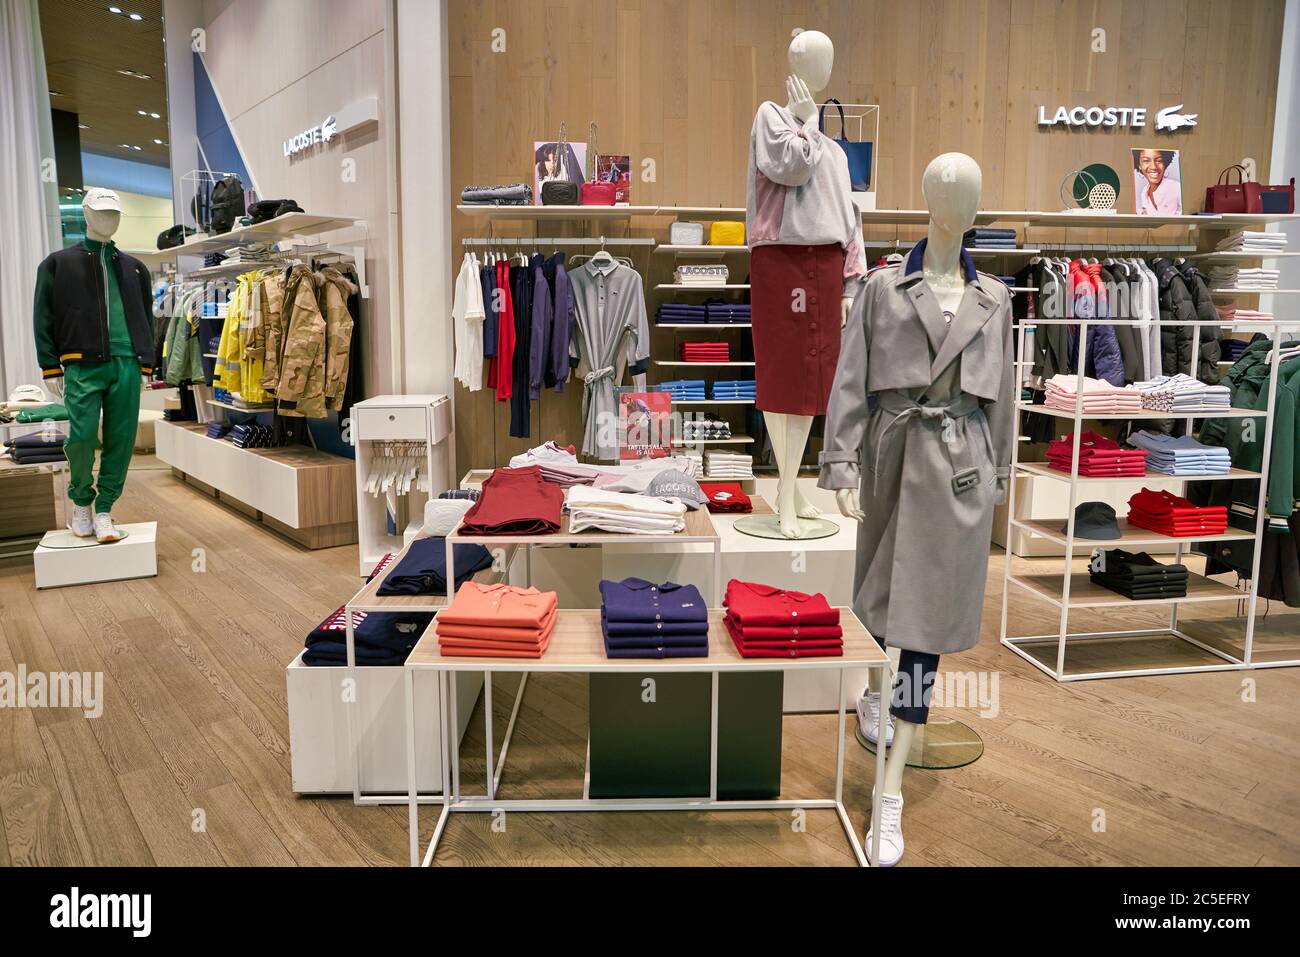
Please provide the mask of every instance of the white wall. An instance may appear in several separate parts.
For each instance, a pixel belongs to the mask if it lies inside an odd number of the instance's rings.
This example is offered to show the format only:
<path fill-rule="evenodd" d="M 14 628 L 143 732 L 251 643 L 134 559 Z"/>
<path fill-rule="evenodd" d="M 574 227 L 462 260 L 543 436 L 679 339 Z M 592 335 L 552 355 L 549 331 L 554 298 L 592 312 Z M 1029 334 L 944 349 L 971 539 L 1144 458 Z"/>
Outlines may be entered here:
<path fill-rule="evenodd" d="M 1272 153 L 1266 176 L 1260 175 L 1261 182 L 1284 183 L 1295 177 L 1300 180 L 1300 0 L 1287 0 L 1281 46 Z M 1260 298 L 1261 309 L 1273 311 L 1279 318 L 1300 319 L 1299 297 L 1279 296 Z M 1280 270 L 1279 289 L 1300 289 L 1300 257 L 1275 260 L 1269 266 Z M 1292 221 L 1272 227 L 1288 235 L 1287 252 L 1300 252 L 1300 223 Z"/>

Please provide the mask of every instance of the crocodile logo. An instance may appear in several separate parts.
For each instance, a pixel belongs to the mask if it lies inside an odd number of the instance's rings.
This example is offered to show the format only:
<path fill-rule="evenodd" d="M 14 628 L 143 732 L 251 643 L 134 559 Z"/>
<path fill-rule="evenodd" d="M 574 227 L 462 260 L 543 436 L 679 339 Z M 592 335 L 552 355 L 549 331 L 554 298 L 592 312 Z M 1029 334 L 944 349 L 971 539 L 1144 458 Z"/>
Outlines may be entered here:
<path fill-rule="evenodd" d="M 1156 130 L 1172 132 L 1184 128 L 1196 127 L 1198 114 L 1193 113 L 1185 114 L 1180 112 L 1185 104 L 1180 104 L 1159 110 L 1155 119 Z"/>

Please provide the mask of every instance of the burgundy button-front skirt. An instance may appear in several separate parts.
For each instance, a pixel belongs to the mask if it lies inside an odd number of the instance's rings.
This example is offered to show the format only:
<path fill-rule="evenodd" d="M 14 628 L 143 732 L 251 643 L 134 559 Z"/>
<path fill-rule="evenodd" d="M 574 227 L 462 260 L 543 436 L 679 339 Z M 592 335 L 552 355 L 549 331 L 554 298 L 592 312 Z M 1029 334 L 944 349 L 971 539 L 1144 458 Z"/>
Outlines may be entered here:
<path fill-rule="evenodd" d="M 752 334 L 756 367 L 756 407 L 763 411 L 811 416 L 825 414 L 839 354 L 841 333 L 840 319 L 845 253 L 839 244 L 815 246 L 763 245 L 752 249 L 750 267 Z"/>

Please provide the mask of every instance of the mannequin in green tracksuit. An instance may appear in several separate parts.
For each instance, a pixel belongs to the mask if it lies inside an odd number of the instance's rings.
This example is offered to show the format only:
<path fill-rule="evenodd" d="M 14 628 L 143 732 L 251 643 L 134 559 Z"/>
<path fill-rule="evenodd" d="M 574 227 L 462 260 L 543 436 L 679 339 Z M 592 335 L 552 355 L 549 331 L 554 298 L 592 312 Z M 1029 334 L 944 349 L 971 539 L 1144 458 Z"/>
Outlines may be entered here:
<path fill-rule="evenodd" d="M 142 374 L 141 347 L 152 339 L 147 324 L 141 330 L 141 305 L 148 302 L 149 274 L 137 261 L 118 252 L 111 238 L 121 218 L 116 196 L 105 190 L 91 190 L 86 199 L 87 238 L 82 245 L 54 254 L 38 270 L 35 304 L 36 340 L 43 367 L 56 357 L 58 365 L 45 369 L 45 382 L 56 395 L 61 389 L 70 422 L 64 449 L 70 469 L 69 495 L 75 505 L 72 526 L 75 534 L 109 543 L 123 537 L 111 521 L 111 509 L 121 495 L 134 448 L 139 413 Z M 93 472 L 95 454 L 100 445 L 101 418 L 103 442 L 97 484 Z M 105 208 L 96 209 L 90 204 L 95 196 Z"/>

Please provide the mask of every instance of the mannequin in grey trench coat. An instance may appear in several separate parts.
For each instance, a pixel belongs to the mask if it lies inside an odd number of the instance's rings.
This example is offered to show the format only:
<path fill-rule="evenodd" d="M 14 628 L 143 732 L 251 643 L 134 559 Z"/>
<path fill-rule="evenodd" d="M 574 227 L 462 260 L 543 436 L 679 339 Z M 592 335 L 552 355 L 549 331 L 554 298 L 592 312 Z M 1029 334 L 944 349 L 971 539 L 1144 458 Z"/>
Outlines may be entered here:
<path fill-rule="evenodd" d="M 877 639 L 903 651 L 894 696 L 893 752 L 887 765 L 882 812 L 882 862 L 893 863 L 902 855 L 901 780 L 911 739 L 928 711 L 928 694 L 899 695 L 924 669 L 927 693 L 941 654 L 969 649 L 979 638 L 994 506 L 1005 499 L 1015 429 L 1010 291 L 999 279 L 978 272 L 960 240 L 978 210 L 981 174 L 973 158 L 945 153 L 928 166 L 922 185 L 931 215 L 928 237 L 912 250 L 904 264 L 872 271 L 847 318 L 828 410 L 818 486 L 836 491 L 842 513 L 859 520 L 854 585 L 854 610 Z M 863 708 L 880 708 L 878 691 L 865 693 L 858 712 L 864 727 L 876 727 Z"/>

